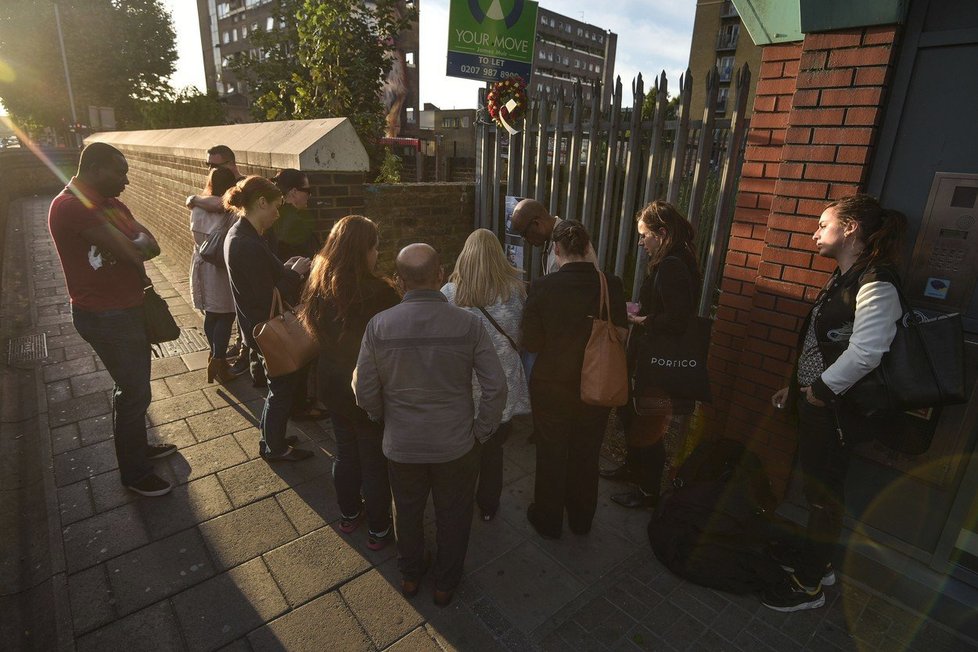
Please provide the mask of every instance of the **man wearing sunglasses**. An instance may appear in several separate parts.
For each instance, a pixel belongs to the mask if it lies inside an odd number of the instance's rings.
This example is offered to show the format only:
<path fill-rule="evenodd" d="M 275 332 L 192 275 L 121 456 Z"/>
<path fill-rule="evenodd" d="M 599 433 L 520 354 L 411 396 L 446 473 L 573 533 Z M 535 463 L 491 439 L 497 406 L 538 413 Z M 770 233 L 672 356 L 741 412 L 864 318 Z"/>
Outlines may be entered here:
<path fill-rule="evenodd" d="M 229 169 L 239 181 L 243 177 L 237 169 L 234 152 L 227 145 L 217 145 L 207 150 L 206 166 L 208 170 L 221 167 Z M 188 209 L 199 207 L 211 213 L 224 213 L 224 208 L 222 198 L 218 197 L 195 195 L 189 195 L 185 202 Z"/>

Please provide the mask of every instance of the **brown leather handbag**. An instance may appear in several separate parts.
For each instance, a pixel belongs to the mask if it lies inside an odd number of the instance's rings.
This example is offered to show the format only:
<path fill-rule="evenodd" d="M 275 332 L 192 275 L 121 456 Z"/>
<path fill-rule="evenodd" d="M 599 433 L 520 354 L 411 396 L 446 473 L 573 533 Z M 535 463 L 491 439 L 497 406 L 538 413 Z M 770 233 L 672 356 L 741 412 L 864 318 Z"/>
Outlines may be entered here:
<path fill-rule="evenodd" d="M 264 359 L 267 376 L 273 378 L 295 372 L 314 359 L 319 353 L 318 341 L 298 317 L 292 308 L 283 302 L 278 288 L 273 290 L 273 298 L 268 321 L 254 325 L 253 336 Z"/>
<path fill-rule="evenodd" d="M 598 271 L 601 290 L 598 315 L 592 319 L 592 331 L 585 349 L 581 378 L 581 399 L 585 404 L 607 407 L 615 407 L 625 405 L 629 397 L 629 383 L 625 343 L 627 338 L 627 328 L 617 326 L 611 321 L 609 295 L 605 275 Z"/>

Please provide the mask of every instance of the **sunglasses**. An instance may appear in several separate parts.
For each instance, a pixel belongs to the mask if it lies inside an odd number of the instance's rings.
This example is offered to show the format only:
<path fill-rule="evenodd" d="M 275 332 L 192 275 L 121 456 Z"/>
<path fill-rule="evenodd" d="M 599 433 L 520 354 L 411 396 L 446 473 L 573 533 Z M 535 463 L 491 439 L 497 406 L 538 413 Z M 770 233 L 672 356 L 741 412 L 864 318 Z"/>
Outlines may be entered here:
<path fill-rule="evenodd" d="M 213 169 L 220 168 L 228 164 L 226 162 L 218 163 L 208 162 L 206 165 L 208 169 Z"/>

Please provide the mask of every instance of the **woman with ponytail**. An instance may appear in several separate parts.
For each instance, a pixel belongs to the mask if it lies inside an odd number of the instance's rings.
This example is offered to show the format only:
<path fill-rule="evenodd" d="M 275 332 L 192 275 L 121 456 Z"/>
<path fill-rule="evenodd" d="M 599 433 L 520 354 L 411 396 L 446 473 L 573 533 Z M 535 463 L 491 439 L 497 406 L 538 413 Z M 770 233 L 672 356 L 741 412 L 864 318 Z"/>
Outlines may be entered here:
<path fill-rule="evenodd" d="M 643 350 L 643 342 L 664 335 L 681 335 L 695 315 L 699 297 L 701 278 L 693 247 L 694 231 L 689 221 L 672 205 L 657 199 L 644 207 L 636 216 L 639 244 L 648 254 L 648 272 L 640 290 L 640 307 L 637 314 L 627 316 L 634 326 L 632 338 L 639 353 Z M 612 501 L 627 508 L 650 509 L 657 505 L 666 457 L 663 439 L 674 414 L 689 414 L 695 402 L 671 400 L 665 387 L 643 387 L 636 381 L 635 390 L 646 404 L 651 403 L 657 406 L 656 414 L 636 414 L 630 407 L 622 410 L 627 446 L 625 464 L 615 469 L 602 471 L 601 476 L 609 480 L 635 483 L 637 490 L 611 495 Z"/>
<path fill-rule="evenodd" d="M 775 551 L 779 560 L 790 573 L 784 583 L 764 593 L 763 604 L 781 612 L 821 607 L 826 603 L 821 587 L 836 582 L 831 560 L 841 531 L 845 503 L 844 488 L 852 445 L 867 437 L 866 426 L 846 407 L 844 394 L 854 384 L 878 366 L 896 334 L 896 324 L 903 312 L 897 288 L 899 281 L 896 264 L 907 219 L 899 212 L 884 209 L 874 197 L 860 194 L 830 202 L 821 215 L 813 239 L 819 255 L 836 261 L 837 267 L 809 313 L 799 335 L 798 357 L 790 386 L 776 392 L 771 398 L 775 409 L 796 409 L 798 414 L 799 458 L 809 510 L 808 525 L 793 557 Z"/>
<path fill-rule="evenodd" d="M 294 303 L 300 285 L 310 269 L 310 259 L 296 256 L 284 263 L 275 256 L 263 235 L 274 223 L 283 200 L 282 192 L 270 181 L 259 176 L 248 176 L 237 182 L 224 195 L 225 208 L 240 217 L 227 234 L 224 252 L 237 317 L 243 339 L 251 350 L 260 351 L 253 335 L 253 327 L 269 318 L 275 290 L 279 289 L 284 301 Z M 292 447 L 285 434 L 300 371 L 268 379 L 268 392 L 260 423 L 261 427 L 260 455 L 268 461 L 298 461 L 312 457 L 313 452 Z"/>
<path fill-rule="evenodd" d="M 599 314 L 601 281 L 589 254 L 591 244 L 587 229 L 578 222 L 565 220 L 555 226 L 552 239 L 558 270 L 533 281 L 528 292 L 522 321 L 523 347 L 538 354 L 530 381 L 530 394 L 536 438 L 536 471 L 534 501 L 527 509 L 527 518 L 540 535 L 546 538 L 558 538 L 561 534 L 565 509 L 570 530 L 580 536 L 590 531 L 597 503 L 599 453 L 610 409 L 586 404 L 581 401 L 581 376 L 585 350 L 591 333 L 592 316 Z M 623 328 L 627 323 L 622 280 L 606 274 L 611 322 Z"/>

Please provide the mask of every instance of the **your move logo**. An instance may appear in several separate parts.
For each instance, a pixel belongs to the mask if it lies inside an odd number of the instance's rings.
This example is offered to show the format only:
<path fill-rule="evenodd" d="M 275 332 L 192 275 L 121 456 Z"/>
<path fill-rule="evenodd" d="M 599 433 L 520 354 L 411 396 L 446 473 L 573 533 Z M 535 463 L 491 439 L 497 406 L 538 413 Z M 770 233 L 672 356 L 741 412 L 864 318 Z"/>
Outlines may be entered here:
<path fill-rule="evenodd" d="M 485 20 L 500 21 L 504 21 L 507 28 L 512 28 L 517 22 L 522 14 L 525 4 L 524 0 L 514 0 L 513 5 L 508 13 L 504 12 L 501 0 L 492 0 L 488 8 L 484 11 L 481 0 L 468 0 L 469 9 L 474 19 L 481 25 Z"/>

